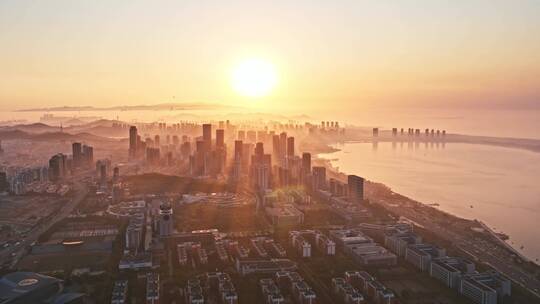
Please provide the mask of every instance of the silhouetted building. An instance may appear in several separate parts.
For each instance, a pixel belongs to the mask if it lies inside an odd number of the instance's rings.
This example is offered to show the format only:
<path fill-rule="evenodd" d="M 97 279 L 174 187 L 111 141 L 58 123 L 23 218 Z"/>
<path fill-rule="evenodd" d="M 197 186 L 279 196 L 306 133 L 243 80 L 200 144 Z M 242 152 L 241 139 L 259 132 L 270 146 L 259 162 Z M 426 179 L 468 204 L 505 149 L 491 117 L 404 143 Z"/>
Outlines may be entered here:
<path fill-rule="evenodd" d="M 280 158 L 280 136 L 278 135 L 272 135 L 272 153 L 275 160 L 279 160 Z"/>
<path fill-rule="evenodd" d="M 222 129 L 217 129 L 216 132 L 216 147 L 223 147 L 225 145 L 224 140 L 224 130 Z"/>
<path fill-rule="evenodd" d="M 113 182 L 117 182 L 119 178 L 120 172 L 120 171 L 119 167 L 114 167 L 113 172 Z"/>
<path fill-rule="evenodd" d="M 260 142 L 256 144 L 255 153 L 252 157 L 252 181 L 257 189 L 261 191 L 264 191 L 270 188 L 271 166 L 271 154 L 264 154 L 263 143 Z"/>
<path fill-rule="evenodd" d="M 363 201 L 364 197 L 364 179 L 361 177 L 354 175 L 349 175 L 348 178 L 348 193 L 350 201 L 355 203 L 359 203 Z"/>
<path fill-rule="evenodd" d="M 89 168 L 87 167 L 92 168 L 93 166 L 94 160 L 93 151 L 93 147 L 85 145 L 84 144 L 82 148 L 83 154 L 83 166 Z"/>
<path fill-rule="evenodd" d="M 129 130 L 129 157 L 131 158 L 135 158 L 137 154 L 137 142 L 138 140 L 137 129 L 135 126 L 131 126 Z"/>
<path fill-rule="evenodd" d="M 245 131 L 240 130 L 239 132 L 238 130 L 238 135 L 237 139 L 241 141 L 245 141 Z"/>
<path fill-rule="evenodd" d="M 212 139 L 212 125 L 210 124 L 203 124 L 203 140 L 205 148 L 206 151 L 210 151 L 211 147 Z"/>
<path fill-rule="evenodd" d="M 302 170 L 304 178 L 310 175 L 311 173 L 311 154 L 306 152 L 305 151 L 302 155 Z"/>
<path fill-rule="evenodd" d="M 55 155 L 49 160 L 49 167 L 48 172 L 49 176 L 49 180 L 54 181 L 58 181 L 66 177 L 67 171 L 67 156 L 63 154 L 60 153 Z"/>
<path fill-rule="evenodd" d="M 325 189 L 326 187 L 326 168 L 322 166 L 314 166 L 312 169 L 312 176 L 313 186 L 314 190 Z"/>
<path fill-rule="evenodd" d="M 252 130 L 248 130 L 246 135 L 247 137 L 247 141 L 251 143 L 255 143 L 257 141 L 256 136 L 256 132 Z"/>
<path fill-rule="evenodd" d="M 83 160 L 82 157 L 82 144 L 78 142 L 76 142 L 72 144 L 73 165 L 74 168 L 78 168 L 80 167 Z"/>
<path fill-rule="evenodd" d="M 160 150 L 159 148 L 155 148 L 147 147 L 146 150 L 146 162 L 150 165 L 158 165 L 160 162 L 161 157 L 160 156 Z"/>
<path fill-rule="evenodd" d="M 287 155 L 289 158 L 294 157 L 295 153 L 295 141 L 294 137 L 288 137 L 287 140 Z"/>
<path fill-rule="evenodd" d="M 107 179 L 107 169 L 105 164 L 100 164 L 100 182 L 102 185 L 106 183 Z"/>

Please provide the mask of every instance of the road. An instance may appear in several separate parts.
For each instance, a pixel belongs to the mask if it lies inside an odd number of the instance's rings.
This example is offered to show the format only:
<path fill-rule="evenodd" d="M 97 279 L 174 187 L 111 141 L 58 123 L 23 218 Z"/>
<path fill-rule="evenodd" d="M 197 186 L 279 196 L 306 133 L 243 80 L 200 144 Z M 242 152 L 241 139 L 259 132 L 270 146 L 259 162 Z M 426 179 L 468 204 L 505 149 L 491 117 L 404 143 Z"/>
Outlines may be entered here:
<path fill-rule="evenodd" d="M 27 247 L 36 242 L 39 236 L 45 232 L 55 224 L 63 219 L 73 212 L 77 206 L 81 203 L 86 196 L 88 192 L 86 185 L 81 182 L 75 182 L 73 186 L 73 192 L 75 193 L 73 197 L 69 202 L 62 206 L 56 215 L 55 215 L 45 223 L 39 225 L 29 232 L 24 240 L 21 240 L 19 245 L 7 248 L 0 253 L 0 261 L 7 261 L 11 259 L 10 269 L 13 269 L 19 260 L 25 253 Z"/>

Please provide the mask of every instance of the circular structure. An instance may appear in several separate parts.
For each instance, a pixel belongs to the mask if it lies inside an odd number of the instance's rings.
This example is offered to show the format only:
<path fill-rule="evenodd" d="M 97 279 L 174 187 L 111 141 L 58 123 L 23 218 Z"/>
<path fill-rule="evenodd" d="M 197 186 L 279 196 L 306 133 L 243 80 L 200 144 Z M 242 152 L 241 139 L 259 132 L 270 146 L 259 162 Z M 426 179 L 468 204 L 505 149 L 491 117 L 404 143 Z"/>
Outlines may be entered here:
<path fill-rule="evenodd" d="M 20 281 L 19 281 L 17 285 L 22 287 L 26 286 L 30 286 L 38 283 L 39 281 L 37 279 L 33 278 L 27 278 L 29 279 L 24 279 Z"/>

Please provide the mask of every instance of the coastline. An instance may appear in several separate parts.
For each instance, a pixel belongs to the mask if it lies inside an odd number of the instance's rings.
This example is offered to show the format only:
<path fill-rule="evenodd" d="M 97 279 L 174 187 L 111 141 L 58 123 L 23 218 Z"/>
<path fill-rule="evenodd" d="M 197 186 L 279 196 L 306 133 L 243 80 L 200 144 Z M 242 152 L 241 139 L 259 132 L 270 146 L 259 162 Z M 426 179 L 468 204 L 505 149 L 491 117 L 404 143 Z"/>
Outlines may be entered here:
<path fill-rule="evenodd" d="M 477 229 L 481 229 L 500 245 L 504 247 L 518 257 L 524 262 L 533 264 L 538 267 L 538 262 L 526 256 L 508 242 L 500 238 L 501 231 L 496 232 L 486 224 L 480 220 L 476 219 L 468 219 L 437 208 L 438 206 L 431 204 L 421 202 L 393 191 L 390 187 L 382 183 L 369 180 L 366 179 L 365 184 L 366 197 L 373 200 L 378 203 L 383 196 L 394 196 L 399 198 L 403 203 L 403 205 L 411 205 L 424 211 L 429 214 L 436 221 L 439 219 L 449 220 L 452 222 L 458 222 L 464 224 L 472 230 Z M 345 183 L 347 182 L 347 173 L 339 170 L 339 167 L 336 167 L 331 163 L 338 158 L 331 159 L 318 157 L 319 154 L 334 153 L 341 150 L 330 146 L 330 149 L 324 149 L 314 152 L 316 156 L 314 161 L 317 165 L 324 166 L 327 170 L 327 177 L 337 179 Z M 353 142 L 369 143 L 370 141 L 363 140 L 361 141 L 346 141 L 341 143 L 355 143 Z M 327 150 L 332 150 L 332 152 L 327 152 Z M 454 142 L 461 142 L 459 141 L 451 141 Z"/>

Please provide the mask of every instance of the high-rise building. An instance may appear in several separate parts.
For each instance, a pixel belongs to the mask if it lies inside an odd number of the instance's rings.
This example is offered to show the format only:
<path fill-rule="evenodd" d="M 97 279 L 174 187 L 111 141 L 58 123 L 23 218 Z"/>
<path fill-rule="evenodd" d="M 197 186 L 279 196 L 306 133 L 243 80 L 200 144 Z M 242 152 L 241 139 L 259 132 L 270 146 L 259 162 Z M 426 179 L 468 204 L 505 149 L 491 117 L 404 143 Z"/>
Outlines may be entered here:
<path fill-rule="evenodd" d="M 170 204 L 164 202 L 164 203 L 160 204 L 159 211 L 159 235 L 162 237 L 166 236 L 170 236 L 173 232 L 174 228 L 173 223 L 173 212 L 172 208 Z"/>
<path fill-rule="evenodd" d="M 210 124 L 204 124 L 202 125 L 203 129 L 203 140 L 205 147 L 205 149 L 207 152 L 211 150 L 212 136 L 212 125 Z"/>
<path fill-rule="evenodd" d="M 263 192 L 270 188 L 271 166 L 271 154 L 264 154 L 264 147 L 262 141 L 256 144 L 255 152 L 252 158 L 252 167 L 251 171 L 252 177 L 252 181 L 255 187 L 259 190 Z"/>
<path fill-rule="evenodd" d="M 74 168 L 77 168 L 81 166 L 82 160 L 82 144 L 78 142 L 74 142 L 72 145 L 73 165 Z"/>
<path fill-rule="evenodd" d="M 283 166 L 285 165 L 285 158 L 287 151 L 287 134 L 286 132 L 282 132 L 279 136 L 279 154 L 278 158 Z"/>
<path fill-rule="evenodd" d="M 234 152 L 234 159 L 236 160 L 240 160 L 242 157 L 243 147 L 243 143 L 241 140 L 237 140 L 235 141 Z"/>
<path fill-rule="evenodd" d="M 295 138 L 293 137 L 288 137 L 287 140 L 287 155 L 289 158 L 294 157 L 295 153 Z"/>
<path fill-rule="evenodd" d="M 314 166 L 312 169 L 312 176 L 313 186 L 314 190 L 325 189 L 326 187 L 326 168 L 322 166 Z"/>
<path fill-rule="evenodd" d="M 216 147 L 223 147 L 224 145 L 224 130 L 222 129 L 217 129 L 216 132 Z"/>
<path fill-rule="evenodd" d="M 373 128 L 373 137 L 378 137 L 379 131 L 379 129 L 377 128 Z"/>
<path fill-rule="evenodd" d="M 241 175 L 242 171 L 242 164 L 243 146 L 243 142 L 240 140 L 236 140 L 235 143 L 234 147 L 233 166 L 233 175 L 234 179 L 239 179 Z"/>
<path fill-rule="evenodd" d="M 248 130 L 246 135 L 247 137 L 247 141 L 251 143 L 255 143 L 257 140 L 257 138 L 256 131 L 252 130 Z"/>
<path fill-rule="evenodd" d="M 239 133 L 238 134 L 237 139 L 241 141 L 245 141 L 245 131 L 241 130 L 237 132 Z"/>
<path fill-rule="evenodd" d="M 302 168 L 303 176 L 306 177 L 310 175 L 311 173 L 311 154 L 306 152 L 305 151 L 302 155 Z"/>
<path fill-rule="evenodd" d="M 131 126 L 129 130 L 129 154 L 130 158 L 135 158 L 137 153 L 137 140 L 138 136 L 137 133 L 137 129 L 135 126 Z"/>
<path fill-rule="evenodd" d="M 257 144 L 256 142 L 255 152 L 255 156 L 260 157 L 264 154 L 264 146 L 262 142 L 258 142 Z"/>
<path fill-rule="evenodd" d="M 348 191 L 349 197 L 351 202 L 355 203 L 359 203 L 363 201 L 364 199 L 364 179 L 361 177 L 354 175 L 349 175 L 348 178 Z"/>
<path fill-rule="evenodd" d="M 119 167 L 114 167 L 113 172 L 113 182 L 117 182 L 119 179 L 120 171 Z"/>
<path fill-rule="evenodd" d="M 105 163 L 101 163 L 100 166 L 99 170 L 100 178 L 100 182 L 103 186 L 107 181 L 107 165 Z"/>
<path fill-rule="evenodd" d="M 183 142 L 180 149 L 181 150 L 180 152 L 183 160 L 184 159 L 188 159 L 191 154 L 191 143 L 188 141 L 184 141 L 186 142 Z"/>
<path fill-rule="evenodd" d="M 278 135 L 273 135 L 272 138 L 272 151 L 274 159 L 276 159 L 276 160 L 280 158 L 280 136 Z"/>
<path fill-rule="evenodd" d="M 83 166 L 92 168 L 94 163 L 93 148 L 92 146 L 84 145 L 82 146 L 83 158 L 83 162 L 82 160 Z"/>
<path fill-rule="evenodd" d="M 62 179 L 66 176 L 67 168 L 67 156 L 63 154 L 60 153 L 55 155 L 49 160 L 49 168 L 48 172 L 49 176 L 49 180 L 54 181 L 58 181 Z"/>
<path fill-rule="evenodd" d="M 262 142 L 266 142 L 267 134 L 266 130 L 260 130 L 262 131 L 257 131 L 257 141 Z"/>
<path fill-rule="evenodd" d="M 287 133 L 285 132 L 281 132 L 279 136 L 280 140 L 280 153 L 284 156 L 286 154 L 287 144 Z"/>
<path fill-rule="evenodd" d="M 156 148 L 160 148 L 161 146 L 160 140 L 160 136 L 159 135 L 155 135 L 154 138 L 154 147 Z"/>

